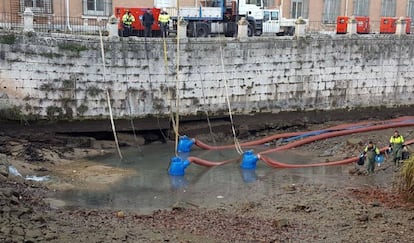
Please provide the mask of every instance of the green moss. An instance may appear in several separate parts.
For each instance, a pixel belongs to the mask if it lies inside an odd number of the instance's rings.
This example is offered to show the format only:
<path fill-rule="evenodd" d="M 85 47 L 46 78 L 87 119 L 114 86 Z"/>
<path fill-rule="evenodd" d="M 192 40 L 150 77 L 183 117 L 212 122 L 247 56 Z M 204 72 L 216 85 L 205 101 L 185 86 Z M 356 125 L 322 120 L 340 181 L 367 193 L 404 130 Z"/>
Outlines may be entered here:
<path fill-rule="evenodd" d="M 38 88 L 42 91 L 50 91 L 54 90 L 54 85 L 51 83 L 46 83 L 44 84 L 43 84 Z"/>
<path fill-rule="evenodd" d="M 6 44 L 10 45 L 15 43 L 16 41 L 16 36 L 13 34 L 8 34 L 10 35 L 5 35 L 0 37 L 0 43 L 2 44 Z"/>
<path fill-rule="evenodd" d="M 0 109 L 0 119 L 5 120 L 22 120 L 20 119 L 24 116 L 23 115 L 21 111 L 21 107 L 17 106 L 13 106 L 8 108 Z"/>
<path fill-rule="evenodd" d="M 72 80 L 63 80 L 62 83 L 62 88 L 65 89 L 73 89 L 75 86 L 75 82 Z"/>
<path fill-rule="evenodd" d="M 65 43 L 63 44 L 58 44 L 58 48 L 61 50 L 65 50 L 74 52 L 79 53 L 83 51 L 89 50 L 88 49 L 88 48 L 82 45 L 74 43 Z"/>
<path fill-rule="evenodd" d="M 99 94 L 103 92 L 103 90 L 95 86 L 90 86 L 89 88 L 88 86 L 87 92 L 90 97 L 95 97 L 99 95 Z"/>
<path fill-rule="evenodd" d="M 64 97 L 60 99 L 60 103 L 61 102 L 63 107 L 67 107 L 73 105 L 74 105 L 75 101 L 73 98 L 65 97 Z"/>
<path fill-rule="evenodd" d="M 83 115 L 81 116 L 85 115 L 83 114 L 87 112 L 89 108 L 86 106 L 86 105 L 82 104 L 77 108 L 78 115 Z"/>
<path fill-rule="evenodd" d="M 63 116 L 63 111 L 61 107 L 53 106 L 48 106 L 46 110 L 47 116 L 49 120 L 53 120 L 62 118 Z"/>
<path fill-rule="evenodd" d="M 39 53 L 38 55 L 48 58 L 52 59 L 55 58 L 59 58 L 63 56 L 63 55 L 59 53 L 46 52 L 44 53 Z"/>

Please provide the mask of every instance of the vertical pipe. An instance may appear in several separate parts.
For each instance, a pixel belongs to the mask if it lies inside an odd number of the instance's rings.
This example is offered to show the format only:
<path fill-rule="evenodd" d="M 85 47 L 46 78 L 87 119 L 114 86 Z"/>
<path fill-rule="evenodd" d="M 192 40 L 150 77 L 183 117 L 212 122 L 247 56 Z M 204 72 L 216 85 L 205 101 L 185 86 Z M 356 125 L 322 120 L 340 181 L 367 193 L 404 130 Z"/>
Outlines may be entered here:
<path fill-rule="evenodd" d="M 70 25 L 70 19 L 69 4 L 69 0 L 66 0 L 66 21 L 67 27 L 69 31 L 72 31 L 72 29 Z"/>
<path fill-rule="evenodd" d="M 344 16 L 348 16 L 348 0 L 346 0 L 345 3 L 345 12 Z"/>
<path fill-rule="evenodd" d="M 283 15 L 284 0 L 281 0 L 279 8 L 280 19 L 281 18 L 285 17 Z"/>

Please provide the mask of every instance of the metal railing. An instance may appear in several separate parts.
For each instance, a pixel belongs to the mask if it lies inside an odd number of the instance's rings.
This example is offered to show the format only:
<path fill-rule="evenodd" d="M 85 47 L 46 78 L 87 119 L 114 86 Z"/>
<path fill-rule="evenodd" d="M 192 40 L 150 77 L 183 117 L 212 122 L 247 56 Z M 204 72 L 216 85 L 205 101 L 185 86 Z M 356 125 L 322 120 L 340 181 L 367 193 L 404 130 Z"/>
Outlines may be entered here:
<path fill-rule="evenodd" d="M 109 19 L 72 17 L 68 18 L 64 16 L 42 15 L 35 15 L 33 19 L 33 25 L 35 32 L 63 33 L 79 35 L 99 35 L 99 29 L 106 32 L 106 26 Z M 23 30 L 23 16 L 20 14 L 13 14 L 5 12 L 0 12 L 0 30 L 15 30 L 19 31 Z M 328 33 L 336 33 L 336 23 L 324 23 L 321 21 L 308 21 L 306 25 L 306 31 L 313 34 L 330 32 Z M 370 29 L 369 33 L 380 33 L 380 21 L 370 21 Z M 265 35 L 273 35 L 272 31 L 266 31 Z M 414 26 L 411 24 L 411 34 L 414 30 Z"/>
<path fill-rule="evenodd" d="M 42 15 L 35 15 L 33 18 L 33 27 L 35 32 L 45 32 L 62 33 L 66 33 L 86 35 L 99 35 L 99 29 L 106 30 L 107 19 L 102 19 L 96 18 L 90 19 L 78 17 L 72 17 L 68 18 L 64 16 Z M 23 30 L 23 16 L 14 14 L 6 13 L 0 13 L 0 29 L 7 30 Z"/>

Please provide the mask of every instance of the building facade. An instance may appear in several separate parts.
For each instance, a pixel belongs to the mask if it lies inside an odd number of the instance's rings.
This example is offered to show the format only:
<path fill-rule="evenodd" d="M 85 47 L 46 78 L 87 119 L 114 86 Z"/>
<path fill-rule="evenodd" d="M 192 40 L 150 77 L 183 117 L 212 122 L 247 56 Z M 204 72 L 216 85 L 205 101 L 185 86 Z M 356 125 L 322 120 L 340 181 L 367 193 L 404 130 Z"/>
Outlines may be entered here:
<path fill-rule="evenodd" d="M 337 16 L 369 16 L 372 21 L 379 21 L 382 16 L 396 17 L 407 16 L 414 19 L 414 0 L 311 0 L 264 0 L 265 8 L 280 8 L 283 12 L 283 17 L 288 18 L 293 18 L 302 17 L 309 20 L 309 22 L 318 22 L 323 29 L 323 25 L 330 25 L 335 24 Z M 101 18 L 106 18 L 112 15 L 115 7 L 151 7 L 173 2 L 177 3 L 173 0 L 137 0 L 133 1 L 127 0 L 0 0 L 0 14 L 3 16 L 12 16 L 17 21 L 21 21 L 22 14 L 26 8 L 31 8 L 37 17 L 54 16 L 64 16 L 74 18 L 92 19 Z M 215 1 L 213 0 L 179 0 L 179 6 L 197 6 L 205 4 L 206 1 Z M 237 0 L 240 1 L 252 1 L 250 0 Z"/>

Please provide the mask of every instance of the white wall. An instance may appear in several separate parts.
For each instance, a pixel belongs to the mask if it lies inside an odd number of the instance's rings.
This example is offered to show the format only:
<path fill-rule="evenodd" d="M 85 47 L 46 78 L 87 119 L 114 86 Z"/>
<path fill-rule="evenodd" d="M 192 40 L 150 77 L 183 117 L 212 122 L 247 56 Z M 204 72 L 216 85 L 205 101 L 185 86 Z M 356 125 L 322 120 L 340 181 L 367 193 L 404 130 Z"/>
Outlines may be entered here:
<path fill-rule="evenodd" d="M 358 36 L 350 38 L 346 36 L 323 37 L 294 40 L 290 38 L 253 38 L 248 42 L 240 42 L 229 39 L 190 39 L 180 45 L 180 65 L 179 88 L 180 100 L 179 113 L 185 115 L 207 110 L 217 114 L 227 112 L 225 83 L 227 79 L 229 99 L 235 113 L 250 114 L 256 112 L 277 112 L 287 110 L 300 110 L 350 108 L 374 106 L 414 105 L 414 74 L 412 70 L 414 53 L 413 36 L 400 37 L 388 36 Z M 176 75 L 176 43 L 174 39 L 167 39 L 168 61 L 165 69 L 162 40 L 153 37 L 146 45 L 142 38 L 116 39 L 105 39 L 107 75 L 103 82 L 103 68 L 100 55 L 99 39 L 94 37 L 71 39 L 67 37 L 29 37 L 18 36 L 14 44 L 0 44 L 0 108 L 18 107 L 25 114 L 39 114 L 44 117 L 55 116 L 71 118 L 103 118 L 108 116 L 105 90 L 110 89 L 114 115 L 121 118 L 131 114 L 136 117 L 158 114 L 169 115 L 172 106 L 175 111 Z M 224 58 L 224 73 L 221 58 L 222 54 Z"/>

